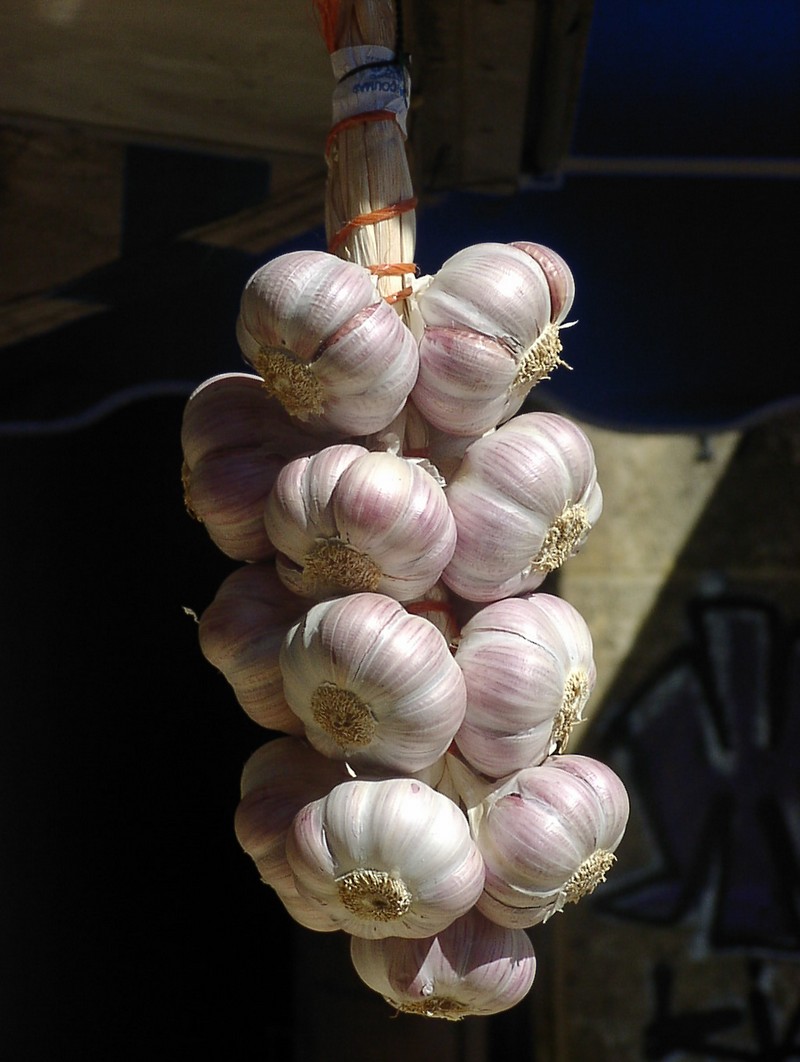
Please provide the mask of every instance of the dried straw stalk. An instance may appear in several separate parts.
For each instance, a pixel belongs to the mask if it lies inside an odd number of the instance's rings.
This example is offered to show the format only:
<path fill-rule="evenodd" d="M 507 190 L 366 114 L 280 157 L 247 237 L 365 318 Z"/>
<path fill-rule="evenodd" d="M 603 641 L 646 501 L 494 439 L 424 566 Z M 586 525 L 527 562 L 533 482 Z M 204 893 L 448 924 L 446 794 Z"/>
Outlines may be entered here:
<path fill-rule="evenodd" d="M 379 292 L 403 310 L 403 297 L 413 276 L 416 233 L 415 198 L 406 154 L 404 123 L 409 81 L 399 55 L 397 4 L 392 0 L 315 0 L 321 30 L 339 81 L 334 94 L 334 122 L 326 147 L 328 170 L 325 203 L 326 231 L 330 252 L 369 268 L 375 275 Z M 404 86 L 394 103 L 385 104 L 394 91 L 381 91 L 391 84 Z"/>

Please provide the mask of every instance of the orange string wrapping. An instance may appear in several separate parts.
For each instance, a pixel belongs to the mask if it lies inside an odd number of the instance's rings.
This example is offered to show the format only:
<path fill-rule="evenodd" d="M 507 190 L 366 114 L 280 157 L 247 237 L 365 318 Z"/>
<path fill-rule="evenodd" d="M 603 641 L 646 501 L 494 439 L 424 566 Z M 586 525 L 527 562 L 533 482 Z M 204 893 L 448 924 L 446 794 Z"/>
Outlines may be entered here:
<path fill-rule="evenodd" d="M 350 220 L 335 233 L 330 242 L 329 247 L 330 253 L 334 253 L 346 240 L 351 233 L 360 227 L 379 223 L 415 209 L 418 202 L 417 197 L 410 198 L 369 212 L 358 216 Z"/>
<path fill-rule="evenodd" d="M 391 111 L 383 110 L 365 112 L 345 118 L 333 126 L 329 132 L 326 141 L 325 152 L 327 158 L 330 154 L 334 141 L 340 132 L 366 122 L 390 121 L 397 121 L 397 116 Z"/>
<path fill-rule="evenodd" d="M 317 12 L 320 30 L 328 52 L 332 53 L 337 48 L 337 35 L 339 30 L 340 8 L 339 0 L 315 0 L 314 6 Z"/>

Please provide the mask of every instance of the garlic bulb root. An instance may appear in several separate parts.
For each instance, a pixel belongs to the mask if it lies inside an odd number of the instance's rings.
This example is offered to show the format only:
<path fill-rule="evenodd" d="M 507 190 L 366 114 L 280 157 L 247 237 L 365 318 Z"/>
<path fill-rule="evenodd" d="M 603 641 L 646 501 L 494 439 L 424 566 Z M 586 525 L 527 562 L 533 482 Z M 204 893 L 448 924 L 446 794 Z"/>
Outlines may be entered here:
<path fill-rule="evenodd" d="M 263 385 L 269 394 L 277 399 L 289 415 L 302 419 L 307 419 L 312 415 L 322 414 L 324 407 L 322 386 L 309 367 L 294 357 L 285 349 L 272 346 L 259 346 L 256 352 L 250 355 L 250 362 L 262 378 Z"/>
<path fill-rule="evenodd" d="M 324 682 L 312 692 L 310 703 L 311 712 L 316 724 L 334 739 L 343 750 L 368 746 L 373 739 L 377 727 L 376 720 L 365 703 L 353 692 L 342 688 L 331 682 Z"/>
<path fill-rule="evenodd" d="M 369 557 L 337 537 L 329 539 L 318 541 L 303 560 L 302 581 L 304 592 L 307 596 L 324 595 L 331 589 L 356 592 L 377 591 L 383 574 L 377 564 Z"/>
<path fill-rule="evenodd" d="M 562 511 L 553 521 L 547 529 L 541 548 L 531 560 L 531 568 L 540 572 L 548 573 L 556 570 L 574 553 L 579 545 L 585 538 L 591 527 L 586 508 L 580 504 L 567 503 Z"/>
<path fill-rule="evenodd" d="M 376 919 L 381 922 L 393 922 L 405 915 L 411 906 L 412 895 L 402 878 L 385 871 L 358 868 L 336 879 L 337 891 L 342 904 L 350 912 L 360 918 Z"/>

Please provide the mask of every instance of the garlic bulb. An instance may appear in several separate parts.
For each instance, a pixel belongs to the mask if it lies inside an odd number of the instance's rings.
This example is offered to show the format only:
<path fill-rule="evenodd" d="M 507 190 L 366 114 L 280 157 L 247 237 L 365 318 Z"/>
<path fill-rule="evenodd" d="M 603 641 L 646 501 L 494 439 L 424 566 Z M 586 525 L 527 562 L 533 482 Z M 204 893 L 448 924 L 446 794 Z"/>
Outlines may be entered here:
<path fill-rule="evenodd" d="M 395 600 L 380 594 L 359 593 L 315 604 L 287 634 L 280 657 L 286 701 L 305 726 L 306 735 L 313 746 L 326 756 L 347 760 L 356 772 L 379 769 L 410 773 L 424 769 L 444 755 L 463 718 L 465 706 L 464 677 L 439 629 L 423 617 L 410 614 Z"/>
<path fill-rule="evenodd" d="M 469 447 L 458 470 L 446 488 L 447 499 L 458 527 L 455 554 L 441 577 L 449 588 L 469 601 L 487 602 L 537 589 L 547 575 L 580 549 L 602 510 L 602 494 L 598 484 L 593 448 L 585 433 L 569 419 L 554 413 L 538 412 L 519 415 Z"/>
<path fill-rule="evenodd" d="M 403 601 L 419 597 L 438 581 L 455 548 L 456 528 L 441 484 L 419 464 L 387 452 L 372 452 L 352 444 L 339 444 L 288 463 L 279 474 L 266 503 L 264 521 L 270 539 L 280 554 L 278 571 L 282 578 L 295 591 L 315 599 L 350 592 L 375 591 Z"/>
<path fill-rule="evenodd" d="M 563 259 L 538 244 L 482 243 L 463 249 L 447 260 L 435 276 L 417 285 L 416 306 L 424 326 L 419 339 L 419 374 L 411 396 L 422 414 L 435 427 L 452 435 L 478 436 L 510 418 L 519 409 L 530 389 L 560 363 L 557 315 L 561 320 L 571 306 L 574 283 Z M 554 309 L 550 290 L 559 301 Z"/>
<path fill-rule="evenodd" d="M 540 592 L 520 598 L 504 599 L 484 606 L 462 629 L 455 658 L 465 677 L 467 700 L 465 718 L 455 740 L 462 755 L 474 770 L 495 779 L 538 763 L 554 752 L 564 752 L 573 726 L 580 718 L 596 679 L 592 640 L 587 624 L 573 606 L 558 597 Z"/>
<path fill-rule="evenodd" d="M 473 906 L 482 892 L 484 873 L 482 859 L 471 837 L 465 816 L 453 802 L 420 781 L 404 777 L 373 781 L 356 779 L 336 786 L 328 795 L 307 805 L 297 814 L 287 836 L 286 853 L 299 893 L 325 905 L 343 930 L 359 937 L 426 937 L 438 933 Z"/>
<path fill-rule="evenodd" d="M 236 332 L 243 355 L 263 379 L 268 392 L 278 399 L 290 415 L 316 428 L 333 429 L 347 435 L 366 435 L 384 428 L 400 410 L 417 378 L 418 352 L 413 337 L 393 308 L 381 298 L 368 269 L 325 252 L 297 251 L 281 255 L 257 270 L 247 283 L 242 296 Z"/>
<path fill-rule="evenodd" d="M 256 562 L 271 557 L 275 553 L 263 525 L 263 510 L 266 498 L 286 460 L 320 445 L 320 441 L 290 419 L 277 401 L 268 397 L 259 377 L 242 373 L 225 373 L 206 380 L 191 394 L 184 409 L 181 428 L 181 442 L 184 460 L 182 474 L 185 504 L 189 512 L 203 524 L 213 542 L 228 556 L 236 560 Z"/>
<path fill-rule="evenodd" d="M 280 582 L 272 563 L 244 566 L 233 572 L 223 581 L 213 600 L 200 617 L 199 640 L 202 653 L 211 664 L 220 670 L 232 687 L 238 701 L 251 720 L 268 729 L 299 735 L 303 733 L 303 725 L 286 703 L 279 663 L 280 648 L 289 629 L 302 615 L 304 604 Z"/>
<path fill-rule="evenodd" d="M 542 765 L 527 768 L 498 783 L 483 783 L 453 756 L 449 757 L 449 770 L 468 809 L 470 828 L 486 865 L 485 889 L 476 906 L 490 919 L 506 927 L 527 928 L 545 920 L 571 902 L 576 902 L 595 888 L 605 877 L 615 858 L 613 854 L 622 839 L 629 817 L 629 801 L 624 785 L 610 767 L 587 756 L 566 754 L 548 758 Z"/>
<path fill-rule="evenodd" d="M 532 943 L 524 931 L 501 927 L 491 922 L 473 908 L 435 936 L 421 939 L 387 938 L 383 939 L 351 938 L 351 957 L 355 970 L 366 985 L 384 997 L 385 1001 L 399 1012 L 458 1021 L 466 1016 L 486 1016 L 507 1010 L 523 999 L 532 986 L 537 967 Z"/>
<path fill-rule="evenodd" d="M 336 785 L 348 779 L 344 764 L 325 758 L 300 739 L 292 736 L 282 736 L 265 743 L 250 756 L 243 768 L 240 785 L 241 798 L 234 815 L 235 835 L 242 849 L 252 858 L 262 880 L 280 891 L 293 895 L 295 890 L 293 877 L 285 856 L 286 835 L 296 813 L 309 802 L 320 798 Z"/>

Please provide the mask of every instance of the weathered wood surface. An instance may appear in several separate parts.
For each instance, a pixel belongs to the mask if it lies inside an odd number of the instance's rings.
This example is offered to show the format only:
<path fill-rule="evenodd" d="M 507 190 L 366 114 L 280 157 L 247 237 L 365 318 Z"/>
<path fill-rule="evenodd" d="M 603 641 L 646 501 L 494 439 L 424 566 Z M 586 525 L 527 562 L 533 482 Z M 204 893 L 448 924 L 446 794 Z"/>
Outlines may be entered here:
<path fill-rule="evenodd" d="M 227 0 L 223 5 L 211 0 L 137 0 L 136 4 L 121 0 L 5 0 L 0 7 L 0 120 L 56 121 L 102 128 L 127 138 L 214 146 L 242 152 L 318 155 L 328 129 L 332 83 L 331 66 L 308 0 Z"/>

